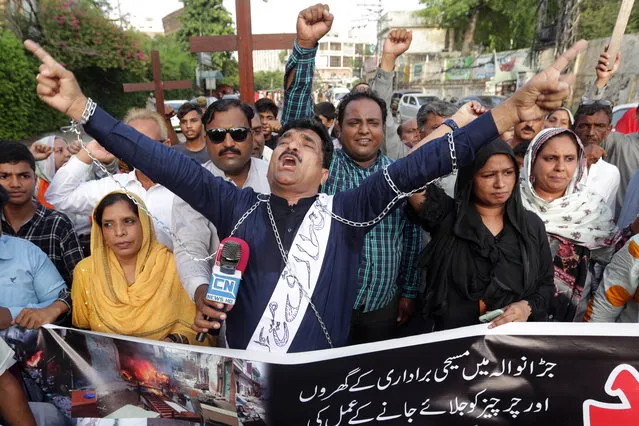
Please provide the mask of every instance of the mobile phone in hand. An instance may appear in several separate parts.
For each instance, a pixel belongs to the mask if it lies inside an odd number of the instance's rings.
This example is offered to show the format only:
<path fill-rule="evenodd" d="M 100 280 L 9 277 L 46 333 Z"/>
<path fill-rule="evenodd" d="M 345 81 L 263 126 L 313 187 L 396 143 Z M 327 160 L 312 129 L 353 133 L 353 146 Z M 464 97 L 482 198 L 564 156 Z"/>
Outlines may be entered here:
<path fill-rule="evenodd" d="M 497 310 L 490 311 L 479 317 L 479 321 L 482 323 L 486 323 L 490 322 L 504 313 L 505 312 L 501 309 L 495 309 Z"/>

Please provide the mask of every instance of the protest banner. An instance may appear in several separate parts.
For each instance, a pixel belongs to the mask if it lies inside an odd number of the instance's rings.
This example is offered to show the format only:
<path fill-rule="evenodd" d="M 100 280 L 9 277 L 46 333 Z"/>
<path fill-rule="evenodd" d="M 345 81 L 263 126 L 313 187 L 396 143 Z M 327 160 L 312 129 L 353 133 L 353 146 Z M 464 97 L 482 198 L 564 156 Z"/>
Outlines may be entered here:
<path fill-rule="evenodd" d="M 136 424 L 288 425 L 353 425 L 357 424 L 420 425 L 538 425 L 635 426 L 639 417 L 639 327 L 635 324 L 599 324 L 515 323 L 489 330 L 483 325 L 364 345 L 307 353 L 282 355 L 181 345 L 51 326 L 34 333 L 12 328 L 2 336 L 14 347 L 27 382 L 42 390 L 43 400 L 50 402 L 79 425 L 102 424 L 90 419 L 138 419 Z"/>

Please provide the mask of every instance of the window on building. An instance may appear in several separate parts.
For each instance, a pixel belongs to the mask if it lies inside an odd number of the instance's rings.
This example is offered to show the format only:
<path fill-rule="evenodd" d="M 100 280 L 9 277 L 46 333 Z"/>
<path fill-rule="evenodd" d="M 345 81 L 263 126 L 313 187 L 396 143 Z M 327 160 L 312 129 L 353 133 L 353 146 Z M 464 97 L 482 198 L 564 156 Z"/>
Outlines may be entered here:
<path fill-rule="evenodd" d="M 339 56 L 331 56 L 330 59 L 330 67 L 341 67 L 341 57 Z"/>
<path fill-rule="evenodd" d="M 351 68 L 353 67 L 353 58 L 351 57 L 343 57 L 343 62 L 342 66 L 344 67 Z"/>
<path fill-rule="evenodd" d="M 342 50 L 342 46 L 341 43 L 331 42 L 330 45 L 330 50 L 333 51 L 340 51 Z"/>
<path fill-rule="evenodd" d="M 324 42 L 326 43 L 320 43 L 319 45 L 319 49 L 320 51 L 324 51 L 328 50 L 328 43 Z"/>
<path fill-rule="evenodd" d="M 355 47 L 355 54 L 358 55 L 363 55 L 364 53 L 364 44 L 356 44 Z"/>
<path fill-rule="evenodd" d="M 346 56 L 351 56 L 355 55 L 355 45 L 352 43 L 344 43 L 343 48 L 343 55 Z"/>

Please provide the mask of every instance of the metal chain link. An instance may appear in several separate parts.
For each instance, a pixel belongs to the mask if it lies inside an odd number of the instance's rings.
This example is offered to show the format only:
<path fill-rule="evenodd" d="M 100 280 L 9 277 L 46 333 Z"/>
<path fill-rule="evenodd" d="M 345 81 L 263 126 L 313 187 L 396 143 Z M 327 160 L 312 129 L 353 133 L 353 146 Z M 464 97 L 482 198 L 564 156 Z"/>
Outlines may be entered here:
<path fill-rule="evenodd" d="M 456 151 L 455 147 L 454 142 L 453 132 L 450 132 L 447 134 L 448 138 L 449 148 L 452 166 L 452 173 L 453 175 L 457 175 L 458 169 L 457 159 L 456 155 Z"/>
<path fill-rule="evenodd" d="M 81 133 L 78 127 L 78 123 L 72 121 L 70 125 L 61 129 L 65 133 L 75 133 L 79 144 L 91 159 L 94 164 L 107 176 L 111 178 L 124 193 L 137 207 L 143 211 L 158 225 L 161 230 L 171 237 L 172 240 L 185 251 L 188 256 L 195 262 L 206 262 L 217 257 L 219 249 L 205 258 L 197 258 L 192 254 L 176 234 L 172 232 L 170 228 L 154 215 L 142 204 L 136 198 L 122 183 L 115 179 L 113 174 L 86 148 L 86 144 L 81 140 Z M 260 204 L 267 201 L 258 197 L 258 201 L 241 216 L 229 235 L 229 237 L 232 237 L 249 215 L 255 211 Z"/>
<path fill-rule="evenodd" d="M 278 246 L 281 255 L 285 264 L 285 270 L 294 271 L 289 267 L 288 252 L 284 249 L 272 212 L 269 201 L 266 204 L 269 218 Z M 334 347 L 328 330 L 319 312 L 299 280 L 295 279 L 300 289 L 307 300 L 317 319 L 321 327 L 330 348 Z"/>
<path fill-rule="evenodd" d="M 332 218 L 342 223 L 352 227 L 359 228 L 371 227 L 383 220 L 397 202 L 414 194 L 425 190 L 430 184 L 439 180 L 439 178 L 430 181 L 425 185 L 419 188 L 413 190 L 408 193 L 401 192 L 392 180 L 387 171 L 388 167 L 384 167 L 383 172 L 387 182 L 396 195 L 389 203 L 383 211 L 374 219 L 366 222 L 356 222 L 342 217 L 327 209 L 323 204 L 319 204 L 320 209 L 324 212 L 330 214 Z M 447 134 L 452 167 L 452 174 L 456 175 L 458 171 L 456 152 L 454 142 L 453 133 L 451 131 Z"/>
<path fill-rule="evenodd" d="M 216 257 L 219 249 L 207 257 L 200 259 L 192 255 L 177 235 L 172 232 L 162 221 L 155 216 L 143 205 L 119 182 L 115 179 L 113 174 L 86 148 L 86 144 L 82 140 L 78 122 L 72 121 L 70 126 L 64 127 L 60 130 L 66 133 L 75 133 L 81 147 L 104 174 L 112 179 L 132 202 L 142 210 L 166 233 L 182 248 L 193 261 L 202 262 L 210 260 Z M 346 225 L 358 228 L 370 227 L 381 221 L 390 211 L 397 202 L 425 189 L 429 185 L 437 179 L 431 181 L 421 187 L 406 193 L 401 192 L 392 180 L 385 166 L 382 173 L 389 185 L 396 195 L 375 219 L 365 222 L 356 222 L 342 217 L 327 209 L 324 204 L 318 201 L 318 206 L 323 212 L 327 213 L 334 219 Z M 280 253 L 284 261 L 286 269 L 290 270 L 288 259 L 288 252 L 285 250 L 274 219 L 269 201 L 271 196 L 258 194 L 258 201 L 242 215 L 230 233 L 229 237 L 234 235 L 245 220 L 258 208 L 261 203 L 266 203 L 269 218 Z M 333 349 L 333 343 L 327 328 L 311 298 L 298 280 L 296 279 L 299 287 L 314 313 L 321 327 L 329 346 Z M 449 148 L 452 165 L 452 174 L 456 175 L 458 170 L 456 153 L 452 131 L 448 135 Z M 87 121 L 95 110 L 96 104 L 89 102 L 89 107 L 83 114 L 83 122 Z"/>

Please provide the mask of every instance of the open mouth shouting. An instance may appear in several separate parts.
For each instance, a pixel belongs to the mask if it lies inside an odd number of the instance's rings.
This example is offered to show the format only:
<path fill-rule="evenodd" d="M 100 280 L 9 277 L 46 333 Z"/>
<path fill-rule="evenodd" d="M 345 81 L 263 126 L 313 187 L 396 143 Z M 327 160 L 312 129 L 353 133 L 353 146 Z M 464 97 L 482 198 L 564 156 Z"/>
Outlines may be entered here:
<path fill-rule="evenodd" d="M 302 162 L 302 161 L 298 154 L 292 151 L 287 151 L 280 155 L 279 159 L 282 169 L 294 170 L 297 164 Z"/>

